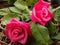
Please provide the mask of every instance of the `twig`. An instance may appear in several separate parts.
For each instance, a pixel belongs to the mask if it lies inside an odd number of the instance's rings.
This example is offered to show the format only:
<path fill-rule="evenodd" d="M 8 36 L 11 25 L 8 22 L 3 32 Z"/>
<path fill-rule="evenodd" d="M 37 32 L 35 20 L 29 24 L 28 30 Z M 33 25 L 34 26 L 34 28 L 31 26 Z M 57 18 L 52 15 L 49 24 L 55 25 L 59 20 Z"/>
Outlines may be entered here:
<path fill-rule="evenodd" d="M 1 43 L 8 45 L 8 44 L 0 40 L 0 44 Z"/>
<path fill-rule="evenodd" d="M 12 45 L 14 43 L 11 42 L 7 45 Z"/>
<path fill-rule="evenodd" d="M 60 24 L 57 24 L 51 23 L 55 26 L 60 26 Z"/>
<path fill-rule="evenodd" d="M 6 29 L 1 26 L 0 25 L 0 30 L 1 28 L 4 32 Z"/>

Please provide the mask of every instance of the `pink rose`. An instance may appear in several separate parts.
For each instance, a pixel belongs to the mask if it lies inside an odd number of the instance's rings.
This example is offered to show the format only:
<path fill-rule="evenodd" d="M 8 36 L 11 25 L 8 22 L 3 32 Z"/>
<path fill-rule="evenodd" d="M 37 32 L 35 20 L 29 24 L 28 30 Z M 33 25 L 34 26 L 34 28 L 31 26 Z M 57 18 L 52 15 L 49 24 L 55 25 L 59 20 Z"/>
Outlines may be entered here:
<path fill-rule="evenodd" d="M 30 25 L 29 23 L 21 22 L 13 18 L 10 23 L 6 24 L 7 29 L 5 33 L 6 33 L 6 35 L 10 38 L 11 42 L 18 42 L 22 44 L 25 44 L 27 42 L 28 36 L 31 36 Z"/>
<path fill-rule="evenodd" d="M 38 0 L 40 1 L 35 4 L 33 9 L 32 12 L 31 16 L 31 20 L 34 22 L 40 23 L 40 24 L 45 26 L 47 22 L 53 18 L 53 16 L 52 12 L 48 9 L 50 5 L 51 4 L 42 0 Z"/>

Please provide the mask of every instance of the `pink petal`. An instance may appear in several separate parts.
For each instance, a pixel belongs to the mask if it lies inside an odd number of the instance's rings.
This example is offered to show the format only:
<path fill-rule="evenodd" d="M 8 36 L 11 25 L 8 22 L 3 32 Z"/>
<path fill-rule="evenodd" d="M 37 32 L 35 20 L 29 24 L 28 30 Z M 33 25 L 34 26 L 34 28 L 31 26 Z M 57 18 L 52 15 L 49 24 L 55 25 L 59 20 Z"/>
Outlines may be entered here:
<path fill-rule="evenodd" d="M 12 18 L 11 22 L 19 22 L 17 19 L 13 18 Z"/>
<path fill-rule="evenodd" d="M 25 37 L 24 38 L 19 40 L 18 42 L 22 44 L 26 44 L 28 36 L 27 32 L 25 30 Z"/>
<path fill-rule="evenodd" d="M 21 35 L 17 37 L 13 37 L 13 34 L 10 39 L 11 39 L 11 42 L 15 42 L 20 40 L 24 38 L 24 34 L 21 34 Z"/>
<path fill-rule="evenodd" d="M 16 22 L 11 23 L 13 22 L 6 24 L 7 29 L 13 30 L 12 29 L 15 27 L 16 23 L 15 25 Z"/>
<path fill-rule="evenodd" d="M 37 22 L 43 25 L 45 25 L 45 22 L 42 21 L 41 18 L 40 18 L 37 17 L 35 13 L 36 13 L 34 8 L 33 10 L 32 14 L 33 13 L 30 17 L 32 21 Z M 38 17 L 40 17 L 41 13 L 40 12 L 36 14 L 40 16 Z"/>
<path fill-rule="evenodd" d="M 8 30 L 6 30 L 5 33 L 8 37 Z"/>
<path fill-rule="evenodd" d="M 30 23 L 23 22 L 20 24 L 23 29 L 25 30 L 25 28 L 28 33 L 30 37 L 32 34 L 30 28 L 31 27 Z"/>
<path fill-rule="evenodd" d="M 42 0 L 41 0 L 34 5 L 34 6 L 38 11 L 40 9 L 41 11 L 42 7 L 46 6 L 48 9 L 50 5 L 51 4 Z"/>

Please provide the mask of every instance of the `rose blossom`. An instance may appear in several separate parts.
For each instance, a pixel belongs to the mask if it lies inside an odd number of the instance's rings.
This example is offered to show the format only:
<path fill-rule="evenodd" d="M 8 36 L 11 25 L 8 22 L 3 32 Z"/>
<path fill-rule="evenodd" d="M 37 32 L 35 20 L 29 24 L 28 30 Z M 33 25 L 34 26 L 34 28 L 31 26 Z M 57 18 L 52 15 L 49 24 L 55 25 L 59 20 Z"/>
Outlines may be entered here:
<path fill-rule="evenodd" d="M 38 0 L 40 1 L 38 2 L 34 5 L 34 7 L 32 11 L 31 17 L 30 17 L 33 22 L 35 22 L 40 23 L 40 24 L 45 26 L 47 22 L 53 18 L 53 16 L 52 12 L 48 9 L 50 5 L 51 4 L 42 0 Z"/>
<path fill-rule="evenodd" d="M 22 44 L 25 44 L 28 38 L 28 36 L 31 36 L 30 28 L 30 24 L 28 23 L 19 21 L 14 18 L 13 18 L 10 23 L 6 24 L 7 29 L 5 33 L 6 33 L 6 35 L 10 38 L 11 42 L 18 42 Z"/>

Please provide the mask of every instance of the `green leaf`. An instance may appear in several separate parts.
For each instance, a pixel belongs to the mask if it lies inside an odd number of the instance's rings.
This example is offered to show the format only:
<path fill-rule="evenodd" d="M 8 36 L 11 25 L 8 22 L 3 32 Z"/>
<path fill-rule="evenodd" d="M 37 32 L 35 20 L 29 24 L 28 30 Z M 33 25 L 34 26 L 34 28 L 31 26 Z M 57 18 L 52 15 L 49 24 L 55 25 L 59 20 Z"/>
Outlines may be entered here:
<path fill-rule="evenodd" d="M 21 6 L 23 5 L 23 6 L 27 6 L 28 7 L 29 5 L 30 8 L 28 9 L 32 9 L 34 5 L 38 0 L 18 0 L 14 3 L 20 3 Z M 14 4 L 17 8 L 18 7 L 20 7 L 20 6 L 16 6 L 16 5 L 17 5 L 19 4 Z"/>
<path fill-rule="evenodd" d="M 19 0 L 15 1 L 18 2 L 22 5 L 27 5 L 27 1 L 29 0 Z"/>
<path fill-rule="evenodd" d="M 56 36 L 55 35 L 53 39 L 55 39 L 60 40 L 60 34 L 59 32 Z"/>
<path fill-rule="evenodd" d="M 17 8 L 21 10 L 25 10 L 25 6 L 20 3 L 17 1 L 13 4 L 17 7 Z"/>
<path fill-rule="evenodd" d="M 7 0 L 9 5 L 13 5 L 16 0 Z"/>
<path fill-rule="evenodd" d="M 26 45 L 41 45 L 37 43 L 33 37 L 29 37 L 28 41 Z"/>
<path fill-rule="evenodd" d="M 13 11 L 11 12 L 21 14 L 21 11 L 15 7 L 9 7 L 10 11 Z"/>
<path fill-rule="evenodd" d="M 48 45 L 50 40 L 49 34 L 47 28 L 38 24 L 32 23 L 32 25 L 31 30 L 33 35 L 37 42 L 41 44 Z"/>
<path fill-rule="evenodd" d="M 28 0 L 27 3 L 28 6 L 32 6 L 39 0 Z"/>
<path fill-rule="evenodd" d="M 24 13 L 21 18 L 22 18 L 22 21 L 29 21 L 30 19 L 30 14 L 26 13 Z"/>
<path fill-rule="evenodd" d="M 2 8 L 4 9 L 0 9 L 0 15 L 7 15 L 9 12 L 10 14 L 10 12 L 9 8 Z"/>
<path fill-rule="evenodd" d="M 23 5 L 30 6 L 34 5 L 38 0 L 16 0 Z"/>
<path fill-rule="evenodd" d="M 59 7 L 55 9 L 54 12 L 55 17 L 54 18 L 59 24 L 60 22 L 60 7 Z"/>
<path fill-rule="evenodd" d="M 51 21 L 48 23 L 47 22 L 47 26 L 49 33 L 50 31 L 50 36 L 54 36 L 54 35 L 56 32 L 56 26 L 54 25 L 53 24 Z"/>
<path fill-rule="evenodd" d="M 1 24 L 5 25 L 7 23 L 13 18 L 19 19 L 19 15 L 14 13 L 9 13 L 11 14 L 5 15 L 2 19 L 2 20 Z"/>

